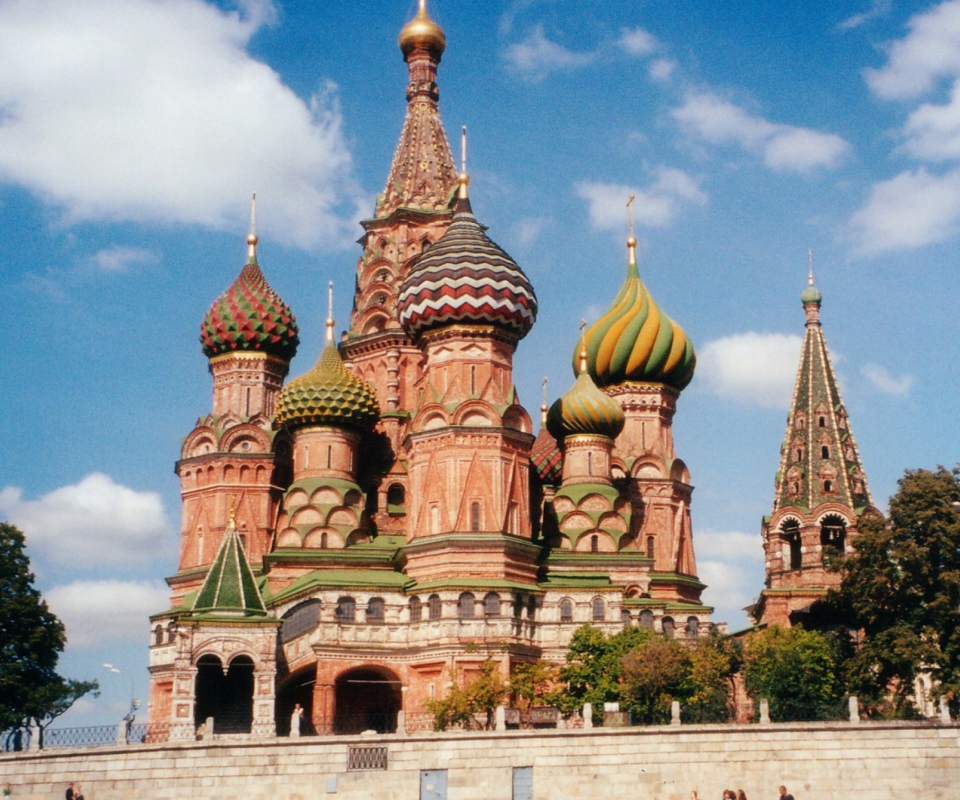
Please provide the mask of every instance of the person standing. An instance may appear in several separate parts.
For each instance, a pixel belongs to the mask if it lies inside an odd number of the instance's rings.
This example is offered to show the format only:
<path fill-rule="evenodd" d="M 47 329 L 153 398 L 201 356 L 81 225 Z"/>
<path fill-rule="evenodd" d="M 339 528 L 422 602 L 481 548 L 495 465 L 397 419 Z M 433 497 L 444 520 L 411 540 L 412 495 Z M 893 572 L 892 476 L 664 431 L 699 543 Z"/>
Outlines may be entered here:
<path fill-rule="evenodd" d="M 780 800 L 794 800 L 794 796 L 792 794 L 788 793 L 787 789 L 783 784 L 779 788 Z"/>
<path fill-rule="evenodd" d="M 65 791 L 65 800 L 75 800 L 74 785 L 71 781 L 68 785 Z"/>

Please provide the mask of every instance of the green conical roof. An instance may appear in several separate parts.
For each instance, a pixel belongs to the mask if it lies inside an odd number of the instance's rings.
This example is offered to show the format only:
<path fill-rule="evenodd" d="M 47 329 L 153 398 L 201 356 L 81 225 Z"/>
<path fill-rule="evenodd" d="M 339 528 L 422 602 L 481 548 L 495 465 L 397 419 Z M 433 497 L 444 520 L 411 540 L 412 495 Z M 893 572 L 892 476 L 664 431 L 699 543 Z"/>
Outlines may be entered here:
<path fill-rule="evenodd" d="M 215 560 L 193 604 L 192 610 L 193 614 L 238 617 L 266 616 L 266 608 L 235 527 L 231 520 Z"/>

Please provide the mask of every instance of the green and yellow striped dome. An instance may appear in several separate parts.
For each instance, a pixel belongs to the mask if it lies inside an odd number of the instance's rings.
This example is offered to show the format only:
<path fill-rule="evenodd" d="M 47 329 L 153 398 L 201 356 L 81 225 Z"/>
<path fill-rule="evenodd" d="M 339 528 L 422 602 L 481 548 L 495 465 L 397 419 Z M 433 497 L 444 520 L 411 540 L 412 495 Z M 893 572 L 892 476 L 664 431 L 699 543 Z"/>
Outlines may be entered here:
<path fill-rule="evenodd" d="M 683 330 L 658 308 L 640 278 L 635 259 L 635 239 L 628 240 L 630 255 L 626 279 L 609 310 L 585 332 L 589 372 L 598 386 L 603 387 L 629 382 L 663 383 L 677 390 L 685 388 L 693 377 L 696 361 L 693 345 Z M 574 372 L 578 371 L 579 347 L 573 358 Z"/>
<path fill-rule="evenodd" d="M 625 425 L 625 416 L 619 405 L 611 398 L 598 389 L 584 364 L 572 389 L 553 403 L 547 415 L 547 429 L 559 441 L 568 436 L 581 434 L 605 436 L 615 440 Z"/>

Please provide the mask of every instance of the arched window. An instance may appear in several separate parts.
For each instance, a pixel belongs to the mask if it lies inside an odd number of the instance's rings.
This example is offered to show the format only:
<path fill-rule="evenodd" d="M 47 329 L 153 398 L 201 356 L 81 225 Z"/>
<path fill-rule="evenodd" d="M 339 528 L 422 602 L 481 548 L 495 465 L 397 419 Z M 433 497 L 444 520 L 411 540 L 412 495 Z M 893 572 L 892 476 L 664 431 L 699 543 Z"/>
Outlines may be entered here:
<path fill-rule="evenodd" d="M 829 479 L 823 479 L 823 493 L 831 493 L 834 491 L 833 486 L 833 482 Z"/>
<path fill-rule="evenodd" d="M 821 445 L 821 458 L 826 459 L 830 459 L 830 450 L 829 445 Z"/>
<path fill-rule="evenodd" d="M 369 598 L 366 614 L 366 622 L 370 624 L 383 624 L 385 616 L 385 608 L 384 599 L 377 597 Z"/>
<path fill-rule="evenodd" d="M 592 602 L 592 621 L 599 622 L 605 621 L 605 603 L 602 597 L 595 597 Z"/>
<path fill-rule="evenodd" d="M 820 415 L 818 419 L 818 427 L 823 428 L 827 427 L 826 426 L 826 418 L 824 415 Z"/>
<path fill-rule="evenodd" d="M 654 615 L 652 611 L 648 609 L 645 609 L 640 612 L 639 619 L 640 627 L 649 630 L 653 630 L 654 626 Z"/>
<path fill-rule="evenodd" d="M 500 616 L 501 604 L 500 596 L 496 592 L 491 592 L 486 595 L 484 599 L 484 616 L 487 618 L 496 618 Z"/>
<path fill-rule="evenodd" d="M 409 606 L 410 622 L 413 623 L 420 622 L 422 614 L 422 605 L 419 597 L 414 596 L 409 599 Z"/>
<path fill-rule="evenodd" d="M 599 551 L 599 538 L 597 534 L 592 534 L 590 541 L 590 552 L 595 553 Z"/>
<path fill-rule="evenodd" d="M 431 621 L 440 619 L 442 614 L 442 605 L 440 597 L 435 593 L 428 598 L 428 610 L 429 618 Z"/>
<path fill-rule="evenodd" d="M 789 570 L 795 570 L 800 569 L 802 565 L 802 555 L 800 531 L 798 522 L 795 520 L 787 520 L 783 525 L 781 534 L 783 541 L 787 543 L 789 547 Z"/>
<path fill-rule="evenodd" d="M 166 640 L 168 644 L 174 643 L 177 630 L 177 625 L 175 621 L 172 621 L 167 624 L 166 632 L 167 630 L 167 638 Z"/>
<path fill-rule="evenodd" d="M 398 483 L 394 483 L 389 486 L 387 493 L 387 509 L 389 514 L 400 514 L 405 513 L 405 489 L 403 485 Z"/>
<path fill-rule="evenodd" d="M 457 609 L 458 611 L 458 619 L 465 620 L 473 619 L 475 615 L 475 598 L 473 594 L 469 592 L 464 592 L 459 596 Z"/>
<path fill-rule="evenodd" d="M 481 530 L 481 521 L 480 517 L 481 507 L 479 502 L 474 501 L 470 505 L 470 530 L 474 532 Z"/>
<path fill-rule="evenodd" d="M 624 626 L 625 627 L 629 627 L 632 622 L 632 618 L 629 609 L 623 608 L 621 610 L 621 620 Z"/>
<path fill-rule="evenodd" d="M 693 616 L 689 616 L 687 621 L 686 632 L 687 638 L 694 639 L 698 638 L 699 634 L 699 619 Z"/>
<path fill-rule="evenodd" d="M 654 559 L 655 555 L 656 542 L 654 536 L 648 536 L 646 543 L 646 552 L 647 558 Z"/>
<path fill-rule="evenodd" d="M 348 596 L 338 598 L 335 614 L 337 621 L 342 624 L 355 622 L 356 612 L 356 603 L 354 598 Z"/>
<path fill-rule="evenodd" d="M 328 532 L 322 532 L 321 534 L 320 545 L 321 549 L 328 549 Z"/>
<path fill-rule="evenodd" d="M 675 634 L 675 623 L 672 617 L 666 616 L 662 620 L 662 631 L 666 637 L 673 638 Z"/>
<path fill-rule="evenodd" d="M 159 624 L 154 627 L 154 645 L 162 645 L 164 642 L 164 629 L 162 625 Z"/>
<path fill-rule="evenodd" d="M 573 616 L 574 608 L 572 600 L 568 598 L 562 598 L 559 605 L 560 613 L 560 623 L 568 623 L 573 622 Z"/>
<path fill-rule="evenodd" d="M 831 556 L 835 557 L 844 553 L 845 549 L 846 524 L 844 519 L 836 515 L 831 515 L 824 518 L 821 523 L 820 539 L 821 545 L 821 554 L 824 561 L 828 560 Z"/>

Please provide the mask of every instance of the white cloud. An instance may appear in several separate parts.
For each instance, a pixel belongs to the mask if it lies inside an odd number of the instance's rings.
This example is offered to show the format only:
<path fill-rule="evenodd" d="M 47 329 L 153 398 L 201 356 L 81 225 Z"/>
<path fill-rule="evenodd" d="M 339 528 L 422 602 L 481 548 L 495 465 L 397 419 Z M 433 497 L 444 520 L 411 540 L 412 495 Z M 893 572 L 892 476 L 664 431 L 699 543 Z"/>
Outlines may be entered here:
<path fill-rule="evenodd" d="M 778 171 L 806 172 L 816 167 L 835 168 L 850 149 L 849 144 L 840 136 L 795 126 L 771 122 L 761 117 L 751 115 L 736 105 L 710 92 L 689 92 L 683 105 L 670 113 L 687 133 L 712 144 L 735 144 L 750 152 L 760 155 L 767 166 Z"/>
<path fill-rule="evenodd" d="M 676 62 L 670 59 L 656 59 L 650 63 L 648 73 L 653 80 L 660 82 L 667 82 L 673 74 L 677 66 Z"/>
<path fill-rule="evenodd" d="M 903 128 L 904 143 L 903 150 L 920 159 L 938 161 L 960 158 L 960 81 L 956 81 L 952 89 L 949 101 L 942 105 L 922 104 L 910 114 Z"/>
<path fill-rule="evenodd" d="M 268 66 L 253 59 L 245 50 L 251 36 L 274 15 L 270 0 L 247 0 L 243 15 L 222 10 L 202 0 L 45 0 L 6 0 L 0 8 L 0 181 L 24 186 L 62 213 L 66 223 L 94 220 L 196 224 L 219 229 L 244 229 L 250 191 L 259 191 L 264 234 L 301 246 L 346 244 L 360 194 L 353 177 L 351 157 L 343 137 L 335 87 L 327 84 L 306 102 L 297 97 Z"/>
<path fill-rule="evenodd" d="M 735 531 L 723 532 L 708 530 L 699 530 L 695 535 L 698 569 L 698 577 L 708 586 L 703 595 L 703 602 L 715 607 L 714 622 L 729 622 L 735 631 L 747 624 L 742 609 L 756 602 L 762 588 L 764 579 L 764 552 L 760 536 Z"/>
<path fill-rule="evenodd" d="M 76 484 L 55 489 L 36 500 L 24 499 L 22 489 L 8 486 L 0 490 L 0 515 L 23 530 L 30 550 L 49 562 L 81 569 L 107 564 L 129 565 L 148 562 L 165 553 L 174 538 L 159 495 L 153 492 L 139 492 L 117 483 L 103 473 L 92 473 Z"/>
<path fill-rule="evenodd" d="M 169 590 L 162 581 L 138 582 L 111 580 L 92 580 L 88 581 L 76 581 L 66 585 L 56 586 L 43 594 L 50 608 L 65 625 L 69 645 L 73 648 L 89 648 L 122 641 L 147 641 L 149 636 L 148 616 L 169 608 Z"/>
<path fill-rule="evenodd" d="M 908 22 L 909 32 L 906 37 L 890 44 L 887 64 L 882 68 L 865 70 L 864 76 L 871 90 L 878 96 L 885 99 L 904 99 L 917 97 L 933 89 L 938 79 L 960 75 L 960 0 L 947 0 L 924 12 L 914 15 Z"/>
<path fill-rule="evenodd" d="M 915 382 L 915 377 L 906 374 L 899 377 L 893 377 L 883 366 L 873 363 L 867 363 L 861 368 L 860 373 L 874 388 L 883 393 L 898 396 L 906 396 Z"/>
<path fill-rule="evenodd" d="M 518 244 L 522 249 L 530 246 L 536 242 L 549 221 L 547 218 L 539 217 L 527 217 L 519 220 L 512 226 L 512 233 Z"/>
<path fill-rule="evenodd" d="M 579 52 L 570 50 L 550 40 L 545 36 L 542 25 L 536 25 L 525 39 L 507 47 L 504 53 L 504 59 L 510 67 L 524 75 L 530 80 L 536 82 L 541 80 L 551 73 L 561 70 L 582 67 L 594 62 L 597 56 L 596 52 Z"/>
<path fill-rule="evenodd" d="M 157 263 L 158 257 L 150 251 L 142 248 L 134 248 L 117 245 L 99 251 L 90 258 L 90 262 L 98 272 L 110 273 L 127 272 L 131 267 L 141 264 Z"/>
<path fill-rule="evenodd" d="M 745 405 L 786 409 L 791 401 L 800 354 L 802 338 L 794 334 L 744 332 L 709 342 L 698 352 L 698 375 L 700 384 L 709 392 Z"/>
<path fill-rule="evenodd" d="M 649 54 L 657 48 L 658 43 L 655 37 L 647 31 L 639 27 L 637 28 L 624 28 L 621 32 L 618 42 L 619 46 L 627 53 L 632 56 L 644 56 Z"/>
<path fill-rule="evenodd" d="M 870 21 L 889 14 L 892 8 L 892 0 L 872 0 L 869 9 L 865 11 L 851 16 L 838 24 L 838 29 L 843 31 L 857 28 Z"/>
<path fill-rule="evenodd" d="M 639 225 L 651 227 L 662 227 L 671 223 L 680 212 L 684 204 L 704 205 L 709 199 L 696 180 L 680 170 L 664 167 L 657 169 L 657 178 L 653 183 L 643 188 L 581 180 L 576 186 L 577 195 L 588 202 L 590 222 L 593 227 L 602 230 L 623 230 L 627 217 L 626 202 L 632 194 L 636 197 L 633 206 L 636 221 Z"/>
<path fill-rule="evenodd" d="M 960 169 L 955 169 L 940 176 L 930 174 L 925 168 L 912 171 L 905 171 L 891 179 L 874 184 L 866 202 L 851 218 L 850 227 L 859 255 L 871 255 L 889 251 L 914 248 L 947 240 L 957 232 L 960 219 Z"/>

